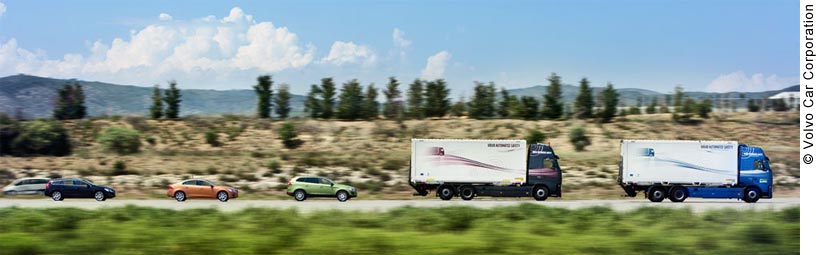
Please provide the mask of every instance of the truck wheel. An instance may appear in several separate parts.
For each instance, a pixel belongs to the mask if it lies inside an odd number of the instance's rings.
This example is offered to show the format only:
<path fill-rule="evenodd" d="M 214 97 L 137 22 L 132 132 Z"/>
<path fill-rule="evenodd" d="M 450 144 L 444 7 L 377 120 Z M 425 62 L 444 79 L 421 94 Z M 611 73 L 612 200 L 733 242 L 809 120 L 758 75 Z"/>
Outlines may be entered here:
<path fill-rule="evenodd" d="M 674 187 L 671 189 L 669 199 L 673 202 L 682 202 L 688 197 L 688 193 L 686 188 L 685 187 L 677 186 L 678 187 Z"/>
<path fill-rule="evenodd" d="M 444 186 L 443 188 L 442 186 L 438 192 L 439 197 L 443 200 L 450 200 L 454 195 L 454 190 L 449 186 Z"/>
<path fill-rule="evenodd" d="M 748 203 L 754 203 L 758 201 L 760 197 L 761 193 L 759 189 L 756 187 L 749 187 L 744 190 L 744 193 L 743 200 Z"/>
<path fill-rule="evenodd" d="M 537 186 L 533 191 L 533 196 L 535 200 L 539 201 L 543 201 L 547 199 L 549 197 L 550 193 L 550 192 L 548 188 L 544 186 Z"/>
<path fill-rule="evenodd" d="M 664 187 L 660 186 L 652 186 L 648 191 L 648 199 L 652 202 L 661 202 L 665 199 L 666 195 L 666 191 Z"/>
<path fill-rule="evenodd" d="M 470 200 L 474 198 L 475 196 L 475 191 L 474 187 L 470 186 L 463 186 L 460 190 L 460 195 L 461 199 L 466 200 Z"/>

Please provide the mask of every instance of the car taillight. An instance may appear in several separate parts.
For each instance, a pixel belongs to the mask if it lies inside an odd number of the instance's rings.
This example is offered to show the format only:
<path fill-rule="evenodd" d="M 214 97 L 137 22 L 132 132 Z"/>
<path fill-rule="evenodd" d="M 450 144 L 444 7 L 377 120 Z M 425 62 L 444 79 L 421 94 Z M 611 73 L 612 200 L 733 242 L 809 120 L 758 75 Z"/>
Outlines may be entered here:
<path fill-rule="evenodd" d="M 47 188 L 45 189 L 49 189 L 51 182 L 50 180 L 49 182 L 47 182 L 45 187 Z"/>
<path fill-rule="evenodd" d="M 287 185 L 290 186 L 292 185 L 292 180 L 289 180 Z"/>
<path fill-rule="evenodd" d="M 173 189 L 171 185 L 168 185 L 168 191 L 172 191 Z"/>

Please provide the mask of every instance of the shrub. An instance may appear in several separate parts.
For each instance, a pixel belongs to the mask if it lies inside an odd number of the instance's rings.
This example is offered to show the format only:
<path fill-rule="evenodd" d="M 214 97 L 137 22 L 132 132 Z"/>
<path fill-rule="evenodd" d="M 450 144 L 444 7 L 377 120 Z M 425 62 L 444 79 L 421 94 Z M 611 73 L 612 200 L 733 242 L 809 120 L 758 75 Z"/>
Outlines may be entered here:
<path fill-rule="evenodd" d="M 269 170 L 273 173 L 281 173 L 281 168 L 280 170 L 281 165 L 278 161 L 273 159 L 273 160 L 268 161 L 266 165 Z"/>
<path fill-rule="evenodd" d="M 382 164 L 382 168 L 386 170 L 399 170 L 404 164 L 404 160 L 394 159 L 388 159 Z"/>
<path fill-rule="evenodd" d="M 139 137 L 139 133 L 135 130 L 123 127 L 114 126 L 104 129 L 97 139 L 102 146 L 104 150 L 117 153 L 121 155 L 128 154 L 138 153 L 140 149 L 141 143 Z"/>
<path fill-rule="evenodd" d="M 586 137 L 585 131 L 583 127 L 577 127 L 572 129 L 569 135 L 569 138 L 576 151 L 583 151 L 585 147 L 586 147 L 591 144 L 591 140 L 587 135 Z"/>
<path fill-rule="evenodd" d="M 546 138 L 546 135 L 542 132 L 536 129 L 530 129 L 527 136 L 525 138 L 528 144 L 534 144 L 543 142 Z"/>
<path fill-rule="evenodd" d="M 22 123 L 19 130 L 15 130 L 20 133 L 11 141 L 10 150 L 11 154 L 20 156 L 33 155 L 41 155 L 64 156 L 71 154 L 71 149 L 69 135 L 60 122 L 52 120 L 36 120 Z M 2 155 L 7 153 L 4 147 Z M 3 132 L 9 131 L 4 127 Z M 3 140 L 5 141 L 6 137 L 4 133 Z"/>
<path fill-rule="evenodd" d="M 116 160 L 113 165 L 113 169 L 107 174 L 110 176 L 112 176 L 127 175 L 131 173 L 127 170 L 127 166 L 125 162 L 121 160 Z"/>
<path fill-rule="evenodd" d="M 279 128 L 279 136 L 286 148 L 290 149 L 294 149 L 300 146 L 304 142 L 297 138 L 298 134 L 295 126 L 292 122 L 288 122 L 284 124 Z"/>
<path fill-rule="evenodd" d="M 134 116 L 128 116 L 124 118 L 124 121 L 129 124 L 135 129 L 139 131 L 144 132 L 150 131 L 152 127 L 146 122 L 144 117 Z"/>
<path fill-rule="evenodd" d="M 218 139 L 219 137 L 218 133 L 214 130 L 210 129 L 205 134 L 205 139 L 208 144 L 214 147 L 217 147 L 221 145 L 221 144 Z"/>

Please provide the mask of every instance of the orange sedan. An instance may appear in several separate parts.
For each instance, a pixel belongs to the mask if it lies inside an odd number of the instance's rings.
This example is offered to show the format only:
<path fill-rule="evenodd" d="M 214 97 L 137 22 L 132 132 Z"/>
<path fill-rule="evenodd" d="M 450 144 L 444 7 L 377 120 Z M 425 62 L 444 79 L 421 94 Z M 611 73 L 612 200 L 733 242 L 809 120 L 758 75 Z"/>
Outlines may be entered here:
<path fill-rule="evenodd" d="M 225 203 L 229 198 L 238 198 L 238 190 L 235 188 L 230 186 L 216 185 L 209 181 L 205 180 L 199 180 L 195 179 L 193 180 L 186 180 L 176 184 L 169 185 L 168 187 L 167 196 L 175 198 L 179 202 L 185 201 L 189 198 L 216 198 Z"/>

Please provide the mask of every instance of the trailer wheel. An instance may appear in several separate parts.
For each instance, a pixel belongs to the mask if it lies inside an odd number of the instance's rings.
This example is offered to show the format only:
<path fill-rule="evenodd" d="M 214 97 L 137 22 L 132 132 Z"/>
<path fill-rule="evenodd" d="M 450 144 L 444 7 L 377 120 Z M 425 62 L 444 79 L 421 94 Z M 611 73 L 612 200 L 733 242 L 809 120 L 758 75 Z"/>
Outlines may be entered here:
<path fill-rule="evenodd" d="M 648 199 L 652 202 L 661 202 L 665 199 L 666 195 L 666 191 L 664 187 L 660 186 L 652 186 L 648 191 Z"/>
<path fill-rule="evenodd" d="M 671 189 L 669 199 L 673 202 L 682 202 L 688 197 L 688 193 L 686 188 L 681 186 L 676 186 Z"/>
<path fill-rule="evenodd" d="M 547 199 L 550 194 L 549 189 L 545 186 L 538 186 L 534 188 L 533 192 L 533 196 L 535 200 L 539 201 L 543 201 Z"/>
<path fill-rule="evenodd" d="M 749 187 L 744 190 L 744 193 L 743 200 L 748 203 L 754 203 L 758 201 L 761 195 L 759 188 L 755 187 Z"/>
<path fill-rule="evenodd" d="M 460 189 L 460 195 L 461 199 L 466 200 L 470 200 L 474 198 L 475 196 L 475 191 L 474 187 L 467 185 L 466 186 L 462 186 Z"/>
<path fill-rule="evenodd" d="M 450 200 L 454 195 L 454 191 L 452 187 L 448 186 L 443 186 L 438 190 L 438 194 L 441 199 L 444 200 Z"/>

